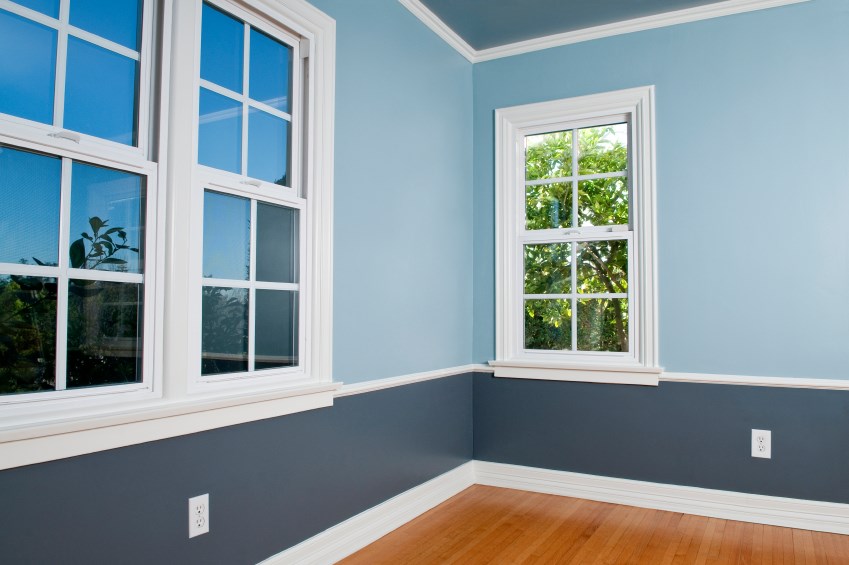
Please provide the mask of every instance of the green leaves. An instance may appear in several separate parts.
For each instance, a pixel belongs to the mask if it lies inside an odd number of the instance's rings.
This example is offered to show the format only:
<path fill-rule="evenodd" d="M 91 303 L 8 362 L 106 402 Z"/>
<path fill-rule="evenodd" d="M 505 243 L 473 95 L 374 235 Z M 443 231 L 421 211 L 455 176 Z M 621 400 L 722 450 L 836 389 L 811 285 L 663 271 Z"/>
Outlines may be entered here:
<path fill-rule="evenodd" d="M 70 244 L 69 255 L 71 267 L 81 269 L 95 269 L 102 265 L 115 265 L 120 269 L 128 264 L 128 260 L 115 256 L 123 251 L 139 254 L 139 248 L 127 245 L 127 233 L 124 227 L 109 227 L 108 220 L 102 220 L 99 216 L 94 216 L 89 219 L 89 224 L 92 230 L 91 235 L 86 232 L 80 233 L 81 237 Z M 88 242 L 88 251 L 86 251 L 86 242 Z"/>
<path fill-rule="evenodd" d="M 71 244 L 69 252 L 71 267 L 74 268 L 85 268 L 86 257 L 85 246 L 82 239 L 78 239 Z"/>

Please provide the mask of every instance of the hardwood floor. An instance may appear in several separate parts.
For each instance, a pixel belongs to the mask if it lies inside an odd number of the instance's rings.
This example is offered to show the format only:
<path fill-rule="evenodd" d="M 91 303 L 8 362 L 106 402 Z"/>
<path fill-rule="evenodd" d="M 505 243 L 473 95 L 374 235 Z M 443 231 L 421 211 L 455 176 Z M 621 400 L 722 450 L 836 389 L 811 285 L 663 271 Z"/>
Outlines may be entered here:
<path fill-rule="evenodd" d="M 849 565 L 849 536 L 738 522 L 476 485 L 468 489 L 341 562 L 346 565 L 369 564 L 490 564 L 539 563 L 654 565 L 713 564 L 784 565 Z"/>

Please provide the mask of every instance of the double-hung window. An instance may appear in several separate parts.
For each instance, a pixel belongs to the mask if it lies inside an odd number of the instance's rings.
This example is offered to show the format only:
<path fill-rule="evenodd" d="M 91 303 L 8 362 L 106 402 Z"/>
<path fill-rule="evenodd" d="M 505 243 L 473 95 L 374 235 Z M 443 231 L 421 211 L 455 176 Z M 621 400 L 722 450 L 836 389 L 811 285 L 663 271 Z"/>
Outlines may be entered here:
<path fill-rule="evenodd" d="M 492 362 L 497 376 L 649 384 L 657 383 L 654 299 L 654 198 L 652 89 L 644 88 L 506 109 L 497 111 L 497 216 L 498 324 L 497 359 Z"/>
<path fill-rule="evenodd" d="M 305 376 L 303 363 L 306 286 L 301 283 L 308 274 L 304 217 L 309 203 L 302 190 L 301 155 L 303 61 L 298 38 L 232 5 L 206 2 L 202 6 L 198 101 L 197 162 L 194 208 L 203 226 L 202 251 L 196 254 L 196 310 L 199 314 L 193 388 L 206 391 L 212 386 L 244 386 L 246 378 L 261 386 L 270 382 L 297 381 Z"/>
<path fill-rule="evenodd" d="M 158 168 L 151 141 L 153 108 L 150 91 L 154 6 L 150 0 L 107 3 L 83 0 L 1 0 L 0 5 L 0 406 L 3 417 L 33 416 L 49 405 L 51 411 L 74 399 L 96 404 L 119 392 L 123 398 L 137 398 L 153 390 L 153 315 L 157 220 Z"/>
<path fill-rule="evenodd" d="M 335 22 L 304 0 L 0 0 L 0 469 L 332 405 L 335 387 L 331 373 L 332 210 Z M 117 433 L 87 433 L 115 425 Z"/>

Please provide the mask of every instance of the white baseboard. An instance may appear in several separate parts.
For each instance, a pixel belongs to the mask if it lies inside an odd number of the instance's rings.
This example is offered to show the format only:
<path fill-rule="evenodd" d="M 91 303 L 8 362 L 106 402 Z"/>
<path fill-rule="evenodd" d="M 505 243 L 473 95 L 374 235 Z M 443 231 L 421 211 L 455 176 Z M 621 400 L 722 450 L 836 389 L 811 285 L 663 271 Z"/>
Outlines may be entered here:
<path fill-rule="evenodd" d="M 849 535 L 849 505 L 751 494 L 606 477 L 479 461 L 474 461 L 476 483 L 485 485 L 559 495 L 618 504 L 747 522 Z"/>
<path fill-rule="evenodd" d="M 474 462 L 470 462 L 394 497 L 314 536 L 295 546 L 263 561 L 261 565 L 291 565 L 298 564 L 321 565 L 334 563 L 352 554 L 469 487 L 475 483 Z"/>

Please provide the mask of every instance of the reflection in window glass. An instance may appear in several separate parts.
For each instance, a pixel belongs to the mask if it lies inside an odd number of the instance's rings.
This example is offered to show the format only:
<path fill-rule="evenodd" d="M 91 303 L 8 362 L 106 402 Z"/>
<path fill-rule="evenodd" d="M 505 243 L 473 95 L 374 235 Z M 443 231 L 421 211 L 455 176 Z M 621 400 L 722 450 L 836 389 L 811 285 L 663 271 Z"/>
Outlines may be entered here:
<path fill-rule="evenodd" d="M 68 37 L 67 77 L 65 91 L 65 128 L 128 145 L 136 145 L 138 66 L 136 61 L 74 37 Z"/>
<path fill-rule="evenodd" d="M 139 44 L 142 2 L 138 0 L 72 0 L 70 6 L 70 24 L 74 26 L 134 50 L 139 51 Z"/>
<path fill-rule="evenodd" d="M 251 99 L 261 102 L 287 113 L 291 113 L 290 106 L 291 65 L 292 49 L 278 41 L 255 29 L 251 28 L 250 35 L 250 74 L 249 95 Z"/>
<path fill-rule="evenodd" d="M 572 348 L 572 300 L 526 300 L 524 307 L 524 349 L 547 350 L 568 350 Z"/>
<path fill-rule="evenodd" d="M 201 65 L 200 73 L 201 78 L 238 93 L 243 93 L 244 31 L 244 24 L 238 20 L 210 5 L 205 3 L 202 10 Z"/>
<path fill-rule="evenodd" d="M 32 264 L 40 263 L 54 266 L 58 264 L 60 194 L 61 186 L 61 159 L 0 146 L 0 262 Z"/>
<path fill-rule="evenodd" d="M 0 395 L 52 390 L 55 386 L 55 367 L 57 300 L 57 282 L 55 278 L 46 278 L 0 275 L 0 372 Z"/>
<path fill-rule="evenodd" d="M 0 9 L 0 112 L 26 119 L 48 124 L 53 123 L 53 107 L 56 59 L 57 31 L 4 11 Z"/>
<path fill-rule="evenodd" d="M 268 290 L 257 289 L 256 294 L 256 329 L 255 370 L 292 366 L 298 365 L 298 333 L 297 292 Z"/>
<path fill-rule="evenodd" d="M 605 298 L 603 299 L 584 299 L 578 301 L 577 336 L 578 350 L 585 351 L 628 352 L 628 303 L 627 299 Z"/>
<path fill-rule="evenodd" d="M 287 187 L 290 181 L 287 177 L 289 157 L 288 150 L 289 124 L 284 120 L 262 111 L 252 108 L 249 111 L 248 138 L 248 176 Z"/>
<path fill-rule="evenodd" d="M 70 267 L 138 273 L 143 271 L 144 206 L 143 179 L 139 176 L 125 172 L 74 162 L 72 171 Z"/>
<path fill-rule="evenodd" d="M 13 0 L 14 3 L 34 10 L 53 18 L 58 18 L 59 14 L 59 0 Z"/>
<path fill-rule="evenodd" d="M 142 284 L 81 280 L 72 279 L 69 284 L 67 372 L 67 387 L 72 388 L 138 382 L 142 381 L 142 351 L 143 289 Z"/>
<path fill-rule="evenodd" d="M 213 287 L 204 287 L 202 298 L 202 351 L 201 374 L 206 375 L 248 371 L 248 289 Z"/>
<path fill-rule="evenodd" d="M 242 104 L 229 98 L 201 88 L 199 110 L 198 163 L 204 165 L 236 173 L 241 173 L 242 113 Z"/>
<path fill-rule="evenodd" d="M 206 191 L 204 195 L 203 271 L 203 277 L 236 280 L 245 280 L 249 278 L 250 264 L 250 200 L 210 191 Z"/>
<path fill-rule="evenodd" d="M 257 230 L 256 243 L 257 249 L 256 264 L 256 277 L 257 281 L 288 283 L 296 283 L 298 276 L 298 212 L 294 209 L 257 202 Z"/>
<path fill-rule="evenodd" d="M 567 243 L 524 245 L 525 272 L 524 277 L 524 294 L 569 294 L 571 290 L 571 244 Z"/>

